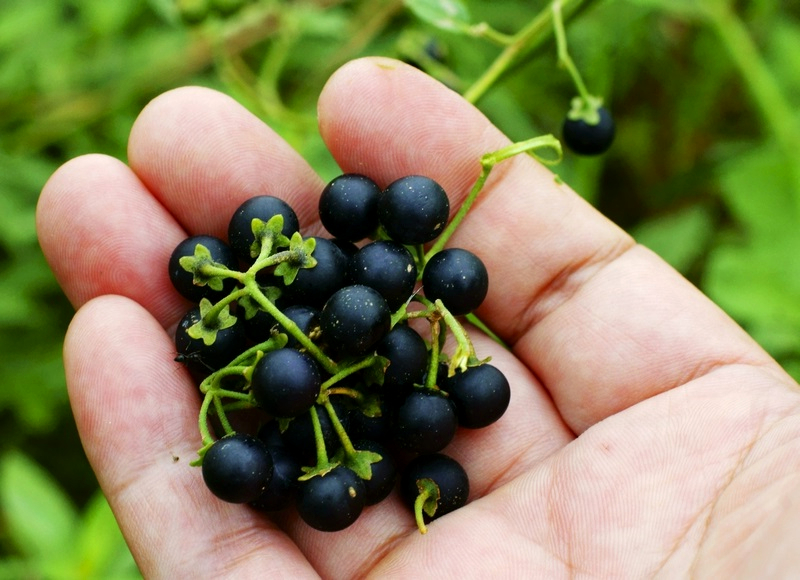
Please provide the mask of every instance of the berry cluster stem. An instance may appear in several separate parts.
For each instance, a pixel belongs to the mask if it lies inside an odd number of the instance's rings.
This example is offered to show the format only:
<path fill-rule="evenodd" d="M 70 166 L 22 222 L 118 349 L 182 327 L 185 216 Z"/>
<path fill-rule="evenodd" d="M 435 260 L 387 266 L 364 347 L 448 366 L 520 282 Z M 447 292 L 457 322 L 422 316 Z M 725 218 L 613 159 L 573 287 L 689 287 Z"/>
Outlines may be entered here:
<path fill-rule="evenodd" d="M 554 164 L 560 162 L 562 155 L 561 143 L 552 135 L 543 135 L 509 145 L 496 151 L 485 154 L 480 159 L 481 171 L 467 196 L 450 222 L 434 244 L 429 249 L 424 258 L 424 264 L 434 255 L 443 249 L 449 239 L 459 226 L 471 208 L 475 200 L 483 189 L 488 177 L 495 165 L 520 153 L 527 153 L 533 156 L 538 160 L 546 164 Z M 558 157 L 554 160 L 544 159 L 535 154 L 536 149 L 553 149 Z"/>

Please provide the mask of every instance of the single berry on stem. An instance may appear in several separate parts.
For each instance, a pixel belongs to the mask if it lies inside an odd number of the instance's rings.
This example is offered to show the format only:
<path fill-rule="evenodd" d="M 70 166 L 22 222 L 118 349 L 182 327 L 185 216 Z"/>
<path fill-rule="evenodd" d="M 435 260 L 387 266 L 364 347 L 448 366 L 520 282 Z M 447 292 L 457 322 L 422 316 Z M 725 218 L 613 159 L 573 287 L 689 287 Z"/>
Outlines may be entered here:
<path fill-rule="evenodd" d="M 378 227 L 377 203 L 381 190 L 373 181 L 364 175 L 356 174 L 344 174 L 335 178 L 324 187 L 319 202 L 319 215 L 323 225 L 330 234 L 337 238 L 352 242 L 357 242 L 371 235 Z"/>
<path fill-rule="evenodd" d="M 363 247 L 350 258 L 347 270 L 347 280 L 349 284 L 359 284 L 371 287 L 379 292 L 386 300 L 390 310 L 394 312 L 407 301 L 413 293 L 417 278 L 417 268 L 411 252 L 404 246 L 396 242 L 385 240 L 381 240 L 367 244 Z"/>
<path fill-rule="evenodd" d="M 206 235 L 198 235 L 187 238 L 177 245 L 173 251 L 169 260 L 169 276 L 173 285 L 182 296 L 198 304 L 202 298 L 206 298 L 213 302 L 217 301 L 228 295 L 234 288 L 237 282 L 232 278 L 227 278 L 222 281 L 222 288 L 216 290 L 207 284 L 196 284 L 194 273 L 187 270 L 180 264 L 181 258 L 194 256 L 197 246 L 201 245 L 208 250 L 208 256 L 205 262 L 209 265 L 219 265 L 234 271 L 238 270 L 239 263 L 236 255 L 232 249 L 221 240 L 215 237 Z"/>
<path fill-rule="evenodd" d="M 294 211 L 288 203 L 276 197 L 267 195 L 263 195 L 250 198 L 239 206 L 229 221 L 228 234 L 228 241 L 234 251 L 244 262 L 251 263 L 258 257 L 258 249 L 253 246 L 256 241 L 252 228 L 252 221 L 257 218 L 267 223 L 273 216 L 280 215 L 284 218 L 281 233 L 288 238 L 300 229 L 298 219 Z"/>
<path fill-rule="evenodd" d="M 487 295 L 489 281 L 487 269 L 478 256 L 464 249 L 458 248 L 450 248 L 441 251 L 431 257 L 423 270 L 422 282 L 424 295 L 433 302 L 439 298 L 452 315 L 466 314 L 479 307 Z"/>
<path fill-rule="evenodd" d="M 615 135 L 615 124 L 610 113 L 606 108 L 601 106 L 597 110 L 598 119 L 596 123 L 590 123 L 583 117 L 572 118 L 568 115 L 564 121 L 562 129 L 562 136 L 565 144 L 576 154 L 588 156 L 598 155 L 607 151 L 613 142 Z"/>
<path fill-rule="evenodd" d="M 297 510 L 303 521 L 313 528 L 322 531 L 339 531 L 353 524 L 361 513 L 365 504 L 366 494 L 363 481 L 349 468 L 340 465 L 324 473 L 316 475 L 300 482 L 297 500 Z"/>
<path fill-rule="evenodd" d="M 478 366 L 470 367 L 464 372 L 456 372 L 453 376 L 444 378 L 440 384 L 441 388 L 448 393 L 456 409 L 458 420 L 460 426 L 473 429 L 485 427 L 497 421 L 505 412 L 509 404 L 511 392 L 508 381 L 502 372 L 493 365 L 485 363 Z"/>
<path fill-rule="evenodd" d="M 271 416 L 284 418 L 295 417 L 311 408 L 320 392 L 322 378 L 317 364 L 308 354 L 295 349 L 283 348 L 266 353 L 256 364 L 252 372 L 251 387 L 256 403 Z"/>
<path fill-rule="evenodd" d="M 466 471 L 457 461 L 446 455 L 438 453 L 420 455 L 410 461 L 400 476 L 400 491 L 402 499 L 406 506 L 415 513 L 417 523 L 421 533 L 426 533 L 425 522 L 441 517 L 465 505 L 469 495 L 469 481 Z"/>
<path fill-rule="evenodd" d="M 412 175 L 395 180 L 383 191 L 378 200 L 378 214 L 380 223 L 391 239 L 401 244 L 413 245 L 426 243 L 436 238 L 446 225 L 449 217 L 449 202 L 446 192 L 437 182 L 426 176 Z"/>
<path fill-rule="evenodd" d="M 259 497 L 269 485 L 273 470 L 272 457 L 263 442 L 252 436 L 240 433 L 234 433 L 216 441 L 207 449 L 202 461 L 202 473 L 205 484 L 214 495 L 227 502 L 236 503 L 244 503 L 252 501 Z"/>

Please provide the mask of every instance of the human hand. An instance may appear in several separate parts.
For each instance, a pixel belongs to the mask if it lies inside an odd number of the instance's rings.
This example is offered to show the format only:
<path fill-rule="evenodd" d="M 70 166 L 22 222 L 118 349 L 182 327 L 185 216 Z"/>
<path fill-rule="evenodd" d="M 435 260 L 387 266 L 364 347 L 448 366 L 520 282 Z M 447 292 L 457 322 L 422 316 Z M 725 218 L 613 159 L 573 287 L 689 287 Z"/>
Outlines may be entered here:
<path fill-rule="evenodd" d="M 717 307 L 649 251 L 634 242 L 529 157 L 519 156 L 496 167 L 479 199 L 450 242 L 479 254 L 489 268 L 490 293 L 478 313 L 512 348 L 508 352 L 477 332 L 471 334 L 479 357 L 491 356 L 512 383 L 512 401 L 502 420 L 483 430 L 461 432 L 445 451 L 463 463 L 471 479 L 470 504 L 433 522 L 424 537 L 396 497 L 366 509 L 354 526 L 334 534 L 311 530 L 291 511 L 269 518 L 248 508 L 219 501 L 204 487 L 199 470 L 188 466 L 198 450 L 198 395 L 187 374 L 176 368 L 171 332 L 189 305 L 171 288 L 166 266 L 171 250 L 189 234 L 206 233 L 224 238 L 229 216 L 244 199 L 267 192 L 290 201 L 307 233 L 321 233 L 315 210 L 323 182 L 286 143 L 231 99 L 207 89 L 184 88 L 160 96 L 143 111 L 130 133 L 129 166 L 106 156 L 88 155 L 65 164 L 44 186 L 37 217 L 41 245 L 66 294 L 78 310 L 66 336 L 64 350 L 69 396 L 85 450 L 142 572 L 148 577 L 417 577 L 553 577 L 575 575 L 604 577 L 759 576 L 787 574 L 800 563 L 793 533 L 800 510 L 800 395 L 799 386 Z M 318 101 L 321 134 L 343 171 L 365 173 L 382 185 L 409 173 L 427 174 L 442 184 L 456 208 L 479 173 L 479 156 L 509 142 L 470 104 L 415 69 L 387 59 L 363 59 L 346 65 L 332 77 Z"/>

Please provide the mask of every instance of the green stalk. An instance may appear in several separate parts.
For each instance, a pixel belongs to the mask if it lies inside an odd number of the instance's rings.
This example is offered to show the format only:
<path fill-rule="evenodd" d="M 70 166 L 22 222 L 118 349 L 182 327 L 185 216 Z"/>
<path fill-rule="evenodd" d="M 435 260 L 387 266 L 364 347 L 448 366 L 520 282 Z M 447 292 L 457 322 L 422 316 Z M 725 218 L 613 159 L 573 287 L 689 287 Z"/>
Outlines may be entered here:
<path fill-rule="evenodd" d="M 709 25 L 717 35 L 743 79 L 753 101 L 764 123 L 779 145 L 788 160 L 794 183 L 793 196 L 795 211 L 800 215 L 800 166 L 796 162 L 797 152 L 800 148 L 794 111 L 769 68 L 760 54 L 744 23 L 727 2 L 714 2 L 704 6 L 703 12 Z"/>
<path fill-rule="evenodd" d="M 329 374 L 335 375 L 339 370 L 337 364 L 329 357 L 315 344 L 311 340 L 308 336 L 303 333 L 295 323 L 281 312 L 263 293 L 258 286 L 254 278 L 248 278 L 245 282 L 245 288 L 253 299 L 268 313 L 292 336 L 318 361 Z"/>
<path fill-rule="evenodd" d="M 552 20 L 553 12 L 549 8 L 545 8 L 539 13 L 521 30 L 512 36 L 506 47 L 480 77 L 463 93 L 463 98 L 472 103 L 476 103 L 498 80 L 505 72 L 523 56 L 543 43 L 553 32 Z M 562 10 L 569 16 L 584 4 L 592 0 L 562 0 Z"/>

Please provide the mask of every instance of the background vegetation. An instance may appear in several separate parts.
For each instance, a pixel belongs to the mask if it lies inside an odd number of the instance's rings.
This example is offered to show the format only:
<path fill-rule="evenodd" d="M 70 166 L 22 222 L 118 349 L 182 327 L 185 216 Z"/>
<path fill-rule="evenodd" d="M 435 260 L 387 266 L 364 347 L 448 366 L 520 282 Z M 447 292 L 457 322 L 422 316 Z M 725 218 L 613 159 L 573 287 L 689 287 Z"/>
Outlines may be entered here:
<path fill-rule="evenodd" d="M 127 134 L 137 113 L 154 95 L 178 85 L 199 84 L 226 91 L 266 120 L 329 179 L 338 173 L 315 131 L 315 99 L 328 76 L 348 59 L 367 54 L 391 55 L 412 62 L 461 92 L 469 90 L 507 48 L 476 33 L 470 25 L 485 22 L 504 35 L 514 35 L 540 15 L 546 26 L 520 44 L 518 56 L 477 102 L 484 112 L 515 140 L 548 133 L 557 134 L 574 91 L 567 73 L 558 67 L 546 0 L 441 1 L 361 0 L 252 1 L 224 0 L 4 0 L 0 10 L 0 377 L 0 578 L 126 578 L 138 575 L 81 449 L 67 401 L 61 357 L 62 340 L 72 313 L 40 253 L 34 227 L 35 204 L 43 183 L 62 162 L 83 153 L 102 152 L 124 159 Z M 749 330 L 795 377 L 800 377 L 800 145 L 797 128 L 800 99 L 800 7 L 797 2 L 772 0 L 563 0 L 570 52 L 591 92 L 602 95 L 617 120 L 617 140 L 609 153 L 596 159 L 577 158 L 568 153 L 555 171 L 598 208 L 673 264 Z"/>

